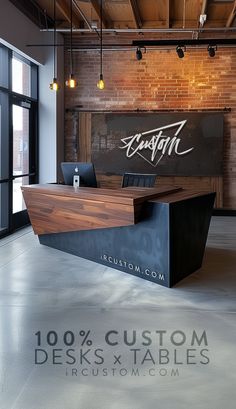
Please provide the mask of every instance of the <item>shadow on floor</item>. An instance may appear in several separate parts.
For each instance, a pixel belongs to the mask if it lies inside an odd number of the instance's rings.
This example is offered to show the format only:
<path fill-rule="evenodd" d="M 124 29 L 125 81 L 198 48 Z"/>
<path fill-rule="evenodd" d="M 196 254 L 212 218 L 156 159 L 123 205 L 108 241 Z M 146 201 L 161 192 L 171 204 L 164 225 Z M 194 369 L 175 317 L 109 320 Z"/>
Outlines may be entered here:
<path fill-rule="evenodd" d="M 202 266 L 198 271 L 192 274 L 177 284 L 174 288 L 179 288 L 183 289 L 188 287 L 200 289 L 198 288 L 202 286 L 205 289 L 215 289 L 224 291 L 225 290 L 236 291 L 236 250 L 223 249 L 207 247 L 205 253 Z"/>

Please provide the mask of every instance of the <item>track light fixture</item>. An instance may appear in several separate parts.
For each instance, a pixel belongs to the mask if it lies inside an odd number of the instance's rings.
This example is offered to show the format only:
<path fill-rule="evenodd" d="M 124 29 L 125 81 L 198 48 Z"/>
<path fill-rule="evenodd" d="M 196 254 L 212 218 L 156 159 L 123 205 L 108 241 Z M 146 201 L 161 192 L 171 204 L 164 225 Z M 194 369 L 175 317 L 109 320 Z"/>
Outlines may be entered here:
<path fill-rule="evenodd" d="M 215 57 L 216 49 L 217 51 L 217 46 L 213 46 L 209 45 L 207 49 L 208 53 L 210 57 Z"/>
<path fill-rule="evenodd" d="M 50 89 L 54 91 L 58 91 L 59 89 L 59 85 L 57 81 L 56 70 L 57 72 L 56 65 L 56 0 L 54 0 L 53 7 L 54 5 L 54 12 L 53 10 L 54 18 L 54 28 L 53 32 L 54 34 L 53 51 L 53 59 L 54 71 L 54 75 L 52 83 L 50 83 Z"/>
<path fill-rule="evenodd" d="M 66 82 L 66 86 L 69 88 L 75 88 L 77 85 L 77 83 L 74 77 L 73 72 L 73 55 L 72 38 L 72 20 L 73 14 L 72 9 L 73 7 L 72 0 L 70 0 L 70 74 L 69 78 Z"/>
<path fill-rule="evenodd" d="M 184 56 L 184 52 L 186 51 L 186 47 L 184 45 L 183 47 L 178 45 L 176 48 L 176 51 L 179 58 L 183 58 Z"/>
<path fill-rule="evenodd" d="M 142 59 L 142 52 L 140 48 L 138 47 L 137 46 L 136 54 L 136 58 L 138 61 Z"/>

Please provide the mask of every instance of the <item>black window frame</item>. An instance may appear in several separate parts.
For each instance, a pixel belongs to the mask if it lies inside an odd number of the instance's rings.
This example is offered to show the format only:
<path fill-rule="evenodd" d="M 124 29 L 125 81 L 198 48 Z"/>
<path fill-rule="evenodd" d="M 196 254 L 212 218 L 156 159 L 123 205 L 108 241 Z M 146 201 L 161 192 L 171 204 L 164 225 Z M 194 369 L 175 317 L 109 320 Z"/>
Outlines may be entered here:
<path fill-rule="evenodd" d="M 8 192 L 9 216 L 7 231 L 0 235 L 1 238 L 11 233 L 17 229 L 24 226 L 29 223 L 28 215 L 26 210 L 13 214 L 12 204 L 13 194 L 13 181 L 16 177 L 13 174 L 13 134 L 12 111 L 12 106 L 15 104 L 24 107 L 24 104 L 30 104 L 30 112 L 29 125 L 31 130 L 30 135 L 29 164 L 29 184 L 38 183 L 39 177 L 39 160 L 38 155 L 39 151 L 38 147 L 39 143 L 38 120 L 38 107 L 39 83 L 38 66 L 34 63 L 15 51 L 10 49 L 0 42 L 0 49 L 4 49 L 6 51 L 7 64 L 8 68 L 5 73 L 7 86 L 0 84 L 0 91 L 8 95 L 8 135 L 7 135 L 9 146 L 8 171 L 8 177 L 0 180 L 0 184 L 5 183 L 9 184 Z M 12 91 L 12 60 L 14 57 L 29 65 L 31 69 L 31 74 L 30 78 L 31 84 L 31 96 L 33 90 L 33 93 L 36 97 L 29 96 Z M 2 73 L 3 77 L 4 79 L 4 73 Z"/>

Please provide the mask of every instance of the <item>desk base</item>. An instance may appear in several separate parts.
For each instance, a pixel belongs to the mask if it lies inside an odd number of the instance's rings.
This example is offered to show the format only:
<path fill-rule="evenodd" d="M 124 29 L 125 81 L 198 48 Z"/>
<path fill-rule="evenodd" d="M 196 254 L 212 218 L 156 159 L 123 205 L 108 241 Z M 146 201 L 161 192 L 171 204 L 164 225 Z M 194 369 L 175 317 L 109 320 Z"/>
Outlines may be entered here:
<path fill-rule="evenodd" d="M 171 287 L 178 282 L 201 267 L 206 243 L 209 226 L 215 197 L 215 193 L 210 193 L 180 201 L 170 203 L 158 202 L 146 202 L 143 206 L 142 220 L 136 225 L 103 229 L 39 235 L 40 243 L 87 259 L 145 279 L 167 287 Z"/>

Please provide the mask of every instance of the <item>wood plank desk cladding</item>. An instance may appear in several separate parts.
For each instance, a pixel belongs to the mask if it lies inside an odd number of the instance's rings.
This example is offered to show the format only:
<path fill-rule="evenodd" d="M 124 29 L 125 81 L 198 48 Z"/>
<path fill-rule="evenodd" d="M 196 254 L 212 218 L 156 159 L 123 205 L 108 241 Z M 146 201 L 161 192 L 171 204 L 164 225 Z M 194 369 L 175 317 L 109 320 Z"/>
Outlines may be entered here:
<path fill-rule="evenodd" d="M 71 186 L 55 185 L 31 185 L 22 187 L 23 194 L 35 234 L 39 235 L 40 243 L 102 264 L 165 286 L 170 287 L 185 277 L 201 267 L 215 196 L 214 192 L 199 192 L 170 187 L 111 189 L 75 188 Z"/>
<path fill-rule="evenodd" d="M 23 194 L 35 234 L 42 234 L 96 229 L 131 225 L 137 223 L 143 203 L 148 200 L 159 196 L 180 190 L 180 188 L 165 187 L 152 189 L 112 189 L 76 188 L 71 186 L 55 185 L 31 185 L 22 187 Z"/>

